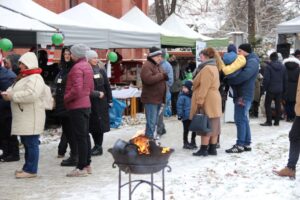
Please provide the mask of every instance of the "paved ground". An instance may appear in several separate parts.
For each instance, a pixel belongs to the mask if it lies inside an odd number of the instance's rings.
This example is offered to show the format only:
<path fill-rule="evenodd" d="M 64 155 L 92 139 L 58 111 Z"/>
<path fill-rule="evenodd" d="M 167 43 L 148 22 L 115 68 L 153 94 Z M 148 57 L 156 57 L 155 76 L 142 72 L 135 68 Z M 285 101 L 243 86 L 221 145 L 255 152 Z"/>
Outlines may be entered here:
<path fill-rule="evenodd" d="M 225 149 L 229 147 L 235 142 L 236 132 L 234 124 L 222 124 L 221 148 L 217 157 L 200 158 L 191 156 L 192 151 L 182 149 L 182 124 L 174 118 L 166 119 L 167 134 L 161 140 L 162 145 L 175 148 L 175 153 L 171 156 L 169 165 L 173 168 L 172 173 L 166 173 L 166 199 L 170 200 L 201 199 L 273 199 L 300 199 L 300 194 L 298 181 L 292 181 L 276 177 L 271 173 L 272 167 L 281 167 L 285 165 L 287 157 L 288 145 L 287 133 L 292 123 L 283 122 L 280 127 L 263 128 L 258 125 L 263 119 L 250 121 L 253 134 L 253 151 L 249 153 L 230 155 L 224 153 Z M 143 129 L 143 124 L 114 130 L 105 135 L 104 156 L 94 157 L 92 162 L 93 174 L 87 177 L 79 178 L 69 178 L 64 175 L 73 168 L 60 166 L 61 159 L 56 158 L 58 141 L 54 141 L 40 146 L 41 153 L 40 157 L 38 178 L 21 180 L 14 179 L 14 171 L 21 168 L 23 161 L 23 153 L 21 162 L 5 163 L 0 163 L 0 200 L 47 199 L 55 200 L 60 199 L 65 200 L 84 199 L 91 200 L 95 199 L 106 200 L 112 200 L 117 199 L 118 170 L 112 168 L 113 158 L 106 150 L 119 138 L 127 140 L 139 130 Z M 143 185 L 135 191 L 134 199 L 149 199 L 149 186 Z M 161 174 L 157 173 L 155 177 L 156 184 L 161 184 Z M 128 199 L 127 191 L 124 187 L 122 199 Z M 155 200 L 161 199 L 160 193 L 155 190 Z M 146 179 L 150 176 L 133 176 L 133 178 Z M 127 176 L 123 173 L 123 178 L 127 180 Z"/>

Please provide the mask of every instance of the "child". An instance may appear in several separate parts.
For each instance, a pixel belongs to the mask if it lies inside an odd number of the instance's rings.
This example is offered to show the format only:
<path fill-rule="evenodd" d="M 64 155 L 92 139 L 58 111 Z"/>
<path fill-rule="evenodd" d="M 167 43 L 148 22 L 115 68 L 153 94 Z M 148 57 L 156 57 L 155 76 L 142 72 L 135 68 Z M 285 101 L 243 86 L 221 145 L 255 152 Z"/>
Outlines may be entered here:
<path fill-rule="evenodd" d="M 182 120 L 183 126 L 183 131 L 184 129 L 183 136 L 183 140 L 184 144 L 183 148 L 186 149 L 196 149 L 197 147 L 195 140 L 196 134 L 197 133 L 193 132 L 192 133 L 191 143 L 188 142 L 188 138 L 189 128 L 191 121 L 189 118 L 190 110 L 191 106 L 192 88 L 192 82 L 188 80 L 187 80 L 182 87 L 182 90 L 179 95 L 177 102 L 177 112 L 178 120 Z"/>
<path fill-rule="evenodd" d="M 227 54 L 226 52 L 223 56 L 223 60 L 224 64 L 222 68 L 222 72 L 223 72 L 225 76 L 228 76 L 234 73 L 236 74 L 233 76 L 236 76 L 239 70 L 240 70 L 245 66 L 246 62 L 246 61 L 245 57 L 241 55 L 237 55 L 237 51 L 235 45 L 231 44 L 230 44 L 227 49 Z"/>

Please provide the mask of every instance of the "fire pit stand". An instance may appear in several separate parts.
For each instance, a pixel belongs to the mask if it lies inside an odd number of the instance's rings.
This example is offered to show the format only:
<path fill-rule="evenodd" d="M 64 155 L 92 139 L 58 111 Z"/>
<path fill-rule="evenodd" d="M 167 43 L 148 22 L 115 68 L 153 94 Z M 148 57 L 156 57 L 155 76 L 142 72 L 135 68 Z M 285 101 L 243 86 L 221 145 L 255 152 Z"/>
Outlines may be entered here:
<path fill-rule="evenodd" d="M 167 168 L 167 172 L 171 172 L 172 168 L 168 165 L 164 164 L 160 166 L 162 169 L 161 168 L 162 174 L 162 185 L 161 187 L 155 184 L 154 183 L 154 175 L 153 177 L 154 172 L 150 172 L 151 177 L 151 181 L 143 180 L 142 179 L 138 180 L 132 180 L 131 177 L 132 174 L 137 174 L 131 171 L 132 168 L 133 170 L 136 166 L 125 164 L 121 164 L 114 162 L 112 165 L 113 168 L 119 167 L 119 172 L 118 191 L 118 200 L 121 200 L 121 191 L 124 186 L 128 185 L 129 189 L 129 200 L 132 200 L 132 196 L 137 187 L 143 183 L 150 185 L 151 189 L 151 200 L 154 200 L 154 187 L 158 189 L 162 192 L 162 196 L 163 200 L 165 200 L 165 168 Z M 123 171 L 128 174 L 128 177 L 129 181 L 125 183 L 122 184 L 122 176 L 121 171 Z M 151 170 L 151 169 L 159 167 L 156 165 L 155 166 L 149 165 L 140 165 L 137 167 L 141 168 L 146 169 L 147 172 L 147 168 Z M 135 185 L 131 184 L 135 183 Z M 144 174 L 146 173 L 141 173 Z"/>

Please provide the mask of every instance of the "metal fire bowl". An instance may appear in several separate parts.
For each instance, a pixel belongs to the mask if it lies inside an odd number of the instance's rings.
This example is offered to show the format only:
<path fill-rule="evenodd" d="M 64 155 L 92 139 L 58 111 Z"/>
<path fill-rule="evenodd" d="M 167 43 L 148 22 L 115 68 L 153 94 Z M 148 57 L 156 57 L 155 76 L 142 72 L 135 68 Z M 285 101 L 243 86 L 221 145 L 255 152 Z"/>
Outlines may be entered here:
<path fill-rule="evenodd" d="M 112 148 L 108 149 L 108 150 L 112 155 L 114 159 L 114 163 L 113 166 L 116 164 L 120 169 L 122 171 L 126 173 L 139 174 L 146 174 L 155 173 L 160 171 L 167 166 L 169 157 L 174 151 L 174 149 L 170 149 L 170 151 L 166 153 L 162 153 L 159 155 L 143 155 L 135 154 L 121 153 L 117 151 L 116 151 Z"/>

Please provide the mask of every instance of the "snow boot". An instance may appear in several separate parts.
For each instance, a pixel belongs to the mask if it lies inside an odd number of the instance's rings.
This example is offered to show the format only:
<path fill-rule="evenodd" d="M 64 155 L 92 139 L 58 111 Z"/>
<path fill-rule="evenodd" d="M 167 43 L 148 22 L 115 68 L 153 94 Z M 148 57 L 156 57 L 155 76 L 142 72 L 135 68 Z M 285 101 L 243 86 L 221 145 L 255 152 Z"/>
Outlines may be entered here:
<path fill-rule="evenodd" d="M 216 148 L 217 144 L 209 144 L 208 151 L 208 155 L 217 155 L 217 151 Z"/>
<path fill-rule="evenodd" d="M 192 156 L 208 156 L 208 145 L 201 145 L 200 149 L 196 152 L 192 154 L 194 155 Z"/>

